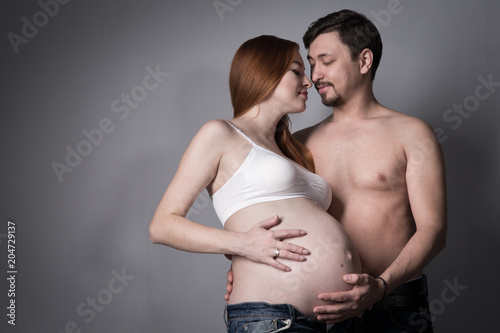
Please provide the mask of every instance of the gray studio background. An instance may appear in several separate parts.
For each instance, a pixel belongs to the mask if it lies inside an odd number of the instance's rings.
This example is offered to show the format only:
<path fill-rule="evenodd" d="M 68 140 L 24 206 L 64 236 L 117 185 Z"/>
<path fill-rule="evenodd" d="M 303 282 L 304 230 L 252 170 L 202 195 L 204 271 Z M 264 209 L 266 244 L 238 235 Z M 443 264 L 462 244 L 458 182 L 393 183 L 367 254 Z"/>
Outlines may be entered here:
<path fill-rule="evenodd" d="M 375 85 L 376 96 L 383 105 L 426 120 L 439 134 L 446 158 L 449 202 L 449 228 L 447 248 L 428 266 L 431 308 L 437 332 L 483 332 L 496 330 L 498 302 L 499 182 L 500 44 L 500 2 L 493 0 L 447 0 L 307 1 L 289 0 L 95 1 L 4 1 L 0 12 L 1 40 L 1 124 L 0 277 L 0 331 L 6 332 L 223 332 L 223 296 L 229 263 L 223 256 L 184 253 L 149 242 L 148 229 L 154 210 L 176 169 L 181 155 L 200 126 L 210 119 L 232 117 L 227 80 L 232 55 L 243 41 L 261 34 L 272 34 L 299 42 L 309 23 L 326 14 L 346 7 L 362 12 L 378 25 L 385 46 Z M 8 221 L 16 223 L 16 326 L 7 324 L 8 316 L 7 247 Z M 327 116 L 331 110 L 322 106 L 316 92 L 312 89 L 307 111 L 293 118 L 293 131 L 313 124 Z M 196 202 L 188 217 L 210 226 L 221 227 L 205 192 Z"/>

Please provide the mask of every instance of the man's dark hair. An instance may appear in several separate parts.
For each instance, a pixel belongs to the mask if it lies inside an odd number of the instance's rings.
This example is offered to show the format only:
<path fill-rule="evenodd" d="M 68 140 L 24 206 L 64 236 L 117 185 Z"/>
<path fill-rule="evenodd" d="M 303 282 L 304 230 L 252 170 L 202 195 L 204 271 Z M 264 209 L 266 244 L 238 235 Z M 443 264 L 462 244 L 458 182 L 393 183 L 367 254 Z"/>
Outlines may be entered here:
<path fill-rule="evenodd" d="M 382 42 L 379 32 L 373 23 L 363 15 L 351 10 L 342 10 L 327 15 L 317 20 L 310 25 L 303 37 L 303 41 L 306 49 L 309 49 L 311 43 L 321 34 L 332 32 L 337 32 L 341 41 L 349 47 L 352 59 L 354 59 L 360 54 L 362 50 L 366 48 L 371 50 L 373 54 L 373 64 L 371 68 L 371 78 L 373 81 L 377 69 L 379 65 L 382 54 Z"/>

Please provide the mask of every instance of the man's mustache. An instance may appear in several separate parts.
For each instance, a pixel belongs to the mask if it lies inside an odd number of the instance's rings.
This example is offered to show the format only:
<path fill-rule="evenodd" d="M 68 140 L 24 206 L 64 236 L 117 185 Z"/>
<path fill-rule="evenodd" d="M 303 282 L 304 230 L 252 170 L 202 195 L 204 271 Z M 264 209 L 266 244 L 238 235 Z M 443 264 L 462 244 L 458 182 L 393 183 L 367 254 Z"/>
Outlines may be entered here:
<path fill-rule="evenodd" d="M 330 86 L 334 87 L 333 86 L 333 84 L 327 81 L 316 81 L 314 85 L 317 90 L 323 87 Z"/>

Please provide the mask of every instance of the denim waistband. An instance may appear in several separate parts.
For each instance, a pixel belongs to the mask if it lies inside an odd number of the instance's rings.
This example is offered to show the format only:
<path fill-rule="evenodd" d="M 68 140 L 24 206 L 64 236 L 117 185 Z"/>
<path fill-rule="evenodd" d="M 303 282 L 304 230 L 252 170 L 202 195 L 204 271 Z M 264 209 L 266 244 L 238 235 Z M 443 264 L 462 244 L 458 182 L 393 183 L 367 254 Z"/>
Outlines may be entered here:
<path fill-rule="evenodd" d="M 309 318 L 297 310 L 290 304 L 271 304 L 264 302 L 246 302 L 244 303 L 231 304 L 226 306 L 225 315 L 227 320 L 256 317 L 263 318 L 269 317 L 269 318 L 292 319 L 292 320 L 305 318 Z"/>
<path fill-rule="evenodd" d="M 382 300 L 374 304 L 372 308 L 392 308 L 415 307 L 428 307 L 428 296 L 426 275 L 422 275 L 421 277 L 406 282 L 396 288 Z"/>
<path fill-rule="evenodd" d="M 425 275 L 423 275 L 417 278 L 406 282 L 394 289 L 389 295 L 394 295 L 417 294 L 426 294 L 427 292 L 427 279 Z"/>
<path fill-rule="evenodd" d="M 274 331 L 277 329 L 284 332 L 312 332 L 317 333 L 322 332 L 326 332 L 326 324 L 309 317 L 298 311 L 291 304 L 271 304 L 264 302 L 244 302 L 242 303 L 227 305 L 225 309 L 225 321 L 228 332 L 239 332 L 239 328 L 247 329 L 251 332 Z"/>

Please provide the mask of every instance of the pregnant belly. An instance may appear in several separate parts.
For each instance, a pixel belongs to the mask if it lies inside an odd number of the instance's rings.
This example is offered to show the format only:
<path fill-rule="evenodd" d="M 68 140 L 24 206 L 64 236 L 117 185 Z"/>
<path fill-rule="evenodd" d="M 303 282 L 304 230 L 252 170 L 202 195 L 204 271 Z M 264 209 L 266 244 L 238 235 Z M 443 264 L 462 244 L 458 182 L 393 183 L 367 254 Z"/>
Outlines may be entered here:
<path fill-rule="evenodd" d="M 299 228 L 307 231 L 307 235 L 299 238 L 289 239 L 288 242 L 303 246 L 311 252 L 306 261 L 300 262 L 282 259 L 277 259 L 291 268 L 291 272 L 284 272 L 270 266 L 253 262 L 241 257 L 234 257 L 232 267 L 234 276 L 233 291 L 230 297 L 230 304 L 255 301 L 266 302 L 274 304 L 283 303 L 291 304 L 298 310 L 308 316 L 314 317 L 313 308 L 324 303 L 318 299 L 318 295 L 323 292 L 350 290 L 351 286 L 342 281 L 342 276 L 347 273 L 361 272 L 359 259 L 356 252 L 351 246 L 346 234 L 338 222 L 315 205 L 311 205 L 303 199 L 282 211 L 282 214 L 278 213 L 282 220 L 281 224 L 274 228 L 279 229 Z M 260 207 L 259 211 L 266 211 L 265 207 Z M 273 209 L 276 215 L 276 205 Z M 249 214 L 244 214 L 247 218 Z"/>

